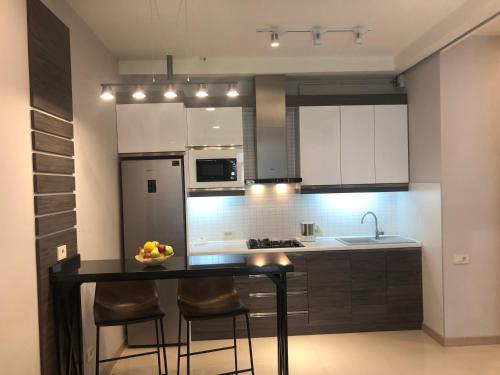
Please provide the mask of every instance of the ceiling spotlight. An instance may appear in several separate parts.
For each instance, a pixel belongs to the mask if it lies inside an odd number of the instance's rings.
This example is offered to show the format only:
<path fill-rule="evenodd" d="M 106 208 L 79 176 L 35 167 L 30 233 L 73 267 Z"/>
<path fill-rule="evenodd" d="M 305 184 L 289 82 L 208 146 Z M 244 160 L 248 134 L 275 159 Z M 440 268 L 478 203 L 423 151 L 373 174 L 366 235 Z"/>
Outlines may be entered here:
<path fill-rule="evenodd" d="M 141 86 L 136 86 L 136 89 L 132 95 L 133 98 L 137 100 L 142 100 L 146 98 L 146 95 L 143 90 Z"/>
<path fill-rule="evenodd" d="M 229 85 L 229 87 L 228 91 L 226 95 L 229 97 L 235 97 L 239 96 L 239 93 L 237 89 L 236 84 L 233 84 L 233 83 Z"/>
<path fill-rule="evenodd" d="M 271 34 L 271 42 L 270 46 L 274 48 L 279 47 L 280 43 L 279 42 L 279 36 L 277 32 L 273 31 Z"/>
<path fill-rule="evenodd" d="M 102 88 L 100 98 L 104 100 L 111 100 L 115 97 L 114 96 L 111 86 L 107 85 L 103 85 Z"/>
<path fill-rule="evenodd" d="M 352 31 L 354 34 L 354 40 L 356 44 L 362 44 L 364 35 L 365 34 L 371 30 L 367 28 L 362 26 L 357 26 L 353 28 Z"/>
<path fill-rule="evenodd" d="M 363 36 L 361 32 L 357 31 L 356 33 L 355 31 L 355 43 L 358 44 L 362 44 L 363 39 L 362 41 Z"/>
<path fill-rule="evenodd" d="M 208 96 L 209 95 L 207 90 L 207 86 L 203 84 L 200 84 L 197 92 L 196 93 L 196 97 L 200 98 L 204 98 Z"/>
<path fill-rule="evenodd" d="M 173 84 L 169 84 L 167 89 L 164 94 L 164 97 L 168 99 L 173 99 L 177 97 L 178 96 L 172 85 Z"/>
<path fill-rule="evenodd" d="M 215 111 L 215 108 L 213 107 L 208 107 L 204 109 L 206 109 L 206 111 Z"/>
<path fill-rule="evenodd" d="M 314 45 L 318 45 L 317 46 L 322 44 L 321 37 L 322 35 L 322 31 L 319 29 L 314 29 L 312 32 L 313 37 L 313 41 Z"/>

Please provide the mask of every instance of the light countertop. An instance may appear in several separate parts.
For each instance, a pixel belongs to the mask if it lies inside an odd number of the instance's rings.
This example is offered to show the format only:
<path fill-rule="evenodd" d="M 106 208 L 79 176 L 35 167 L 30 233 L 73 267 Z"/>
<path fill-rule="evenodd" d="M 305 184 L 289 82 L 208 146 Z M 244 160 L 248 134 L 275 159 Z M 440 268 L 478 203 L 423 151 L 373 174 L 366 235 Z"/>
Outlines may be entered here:
<path fill-rule="evenodd" d="M 363 250 L 378 249 L 411 248 L 419 248 L 423 245 L 419 241 L 408 243 L 375 244 L 361 245 L 346 245 L 332 237 L 317 237 L 315 242 L 310 242 L 300 241 L 305 247 L 287 248 L 253 249 L 248 249 L 245 240 L 212 241 L 198 242 L 192 242 L 188 244 L 188 255 L 204 255 L 227 254 L 234 254 L 261 253 L 284 252 L 290 253 L 295 252 L 322 251 Z"/>

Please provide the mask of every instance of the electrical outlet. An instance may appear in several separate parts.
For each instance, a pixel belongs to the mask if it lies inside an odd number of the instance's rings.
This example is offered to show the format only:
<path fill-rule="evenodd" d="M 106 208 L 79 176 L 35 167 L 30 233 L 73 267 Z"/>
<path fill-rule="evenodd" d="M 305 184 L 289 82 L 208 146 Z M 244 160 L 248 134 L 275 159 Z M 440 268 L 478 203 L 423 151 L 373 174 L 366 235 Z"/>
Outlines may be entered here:
<path fill-rule="evenodd" d="M 95 356 L 95 348 L 93 347 L 91 347 L 87 349 L 85 357 L 87 363 L 90 363 L 93 359 Z"/>
<path fill-rule="evenodd" d="M 456 265 L 470 264 L 470 258 L 469 254 L 454 254 L 453 259 L 453 263 Z"/>
<path fill-rule="evenodd" d="M 66 258 L 67 256 L 67 247 L 64 243 L 64 245 L 58 246 L 57 249 L 57 260 L 60 261 Z"/>
<path fill-rule="evenodd" d="M 233 232 L 231 231 L 226 231 L 222 234 L 224 234 L 224 238 L 227 239 L 229 239 L 233 237 Z"/>

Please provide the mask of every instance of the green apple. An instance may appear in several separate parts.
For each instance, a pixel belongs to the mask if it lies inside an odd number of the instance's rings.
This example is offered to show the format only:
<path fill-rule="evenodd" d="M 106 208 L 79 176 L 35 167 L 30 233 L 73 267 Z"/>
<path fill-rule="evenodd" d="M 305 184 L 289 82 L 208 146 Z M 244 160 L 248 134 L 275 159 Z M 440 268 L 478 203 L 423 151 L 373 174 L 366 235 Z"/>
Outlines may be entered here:
<path fill-rule="evenodd" d="M 173 250 L 172 246 L 166 245 L 165 248 L 165 254 L 168 255 L 172 255 L 174 251 Z"/>

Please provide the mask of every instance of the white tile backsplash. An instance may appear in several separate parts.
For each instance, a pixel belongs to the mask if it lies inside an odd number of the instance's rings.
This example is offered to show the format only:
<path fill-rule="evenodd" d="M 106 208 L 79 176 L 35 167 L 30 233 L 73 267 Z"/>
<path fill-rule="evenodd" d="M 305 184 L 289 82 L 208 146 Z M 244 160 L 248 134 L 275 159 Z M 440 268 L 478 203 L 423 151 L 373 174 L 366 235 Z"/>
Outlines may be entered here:
<path fill-rule="evenodd" d="M 263 186 L 263 191 L 257 193 L 247 188 L 247 195 L 231 197 L 196 197 L 187 199 L 189 241 L 259 238 L 268 237 L 281 239 L 295 237 L 300 234 L 300 222 L 313 220 L 319 229 L 318 235 L 331 236 L 374 234 L 373 218 L 368 217 L 364 225 L 359 222 L 366 211 L 374 211 L 379 218 L 379 226 L 387 234 L 397 233 L 398 193 L 353 193 L 331 194 L 294 194 L 290 185 L 288 193 L 276 193 L 276 185 Z"/>

